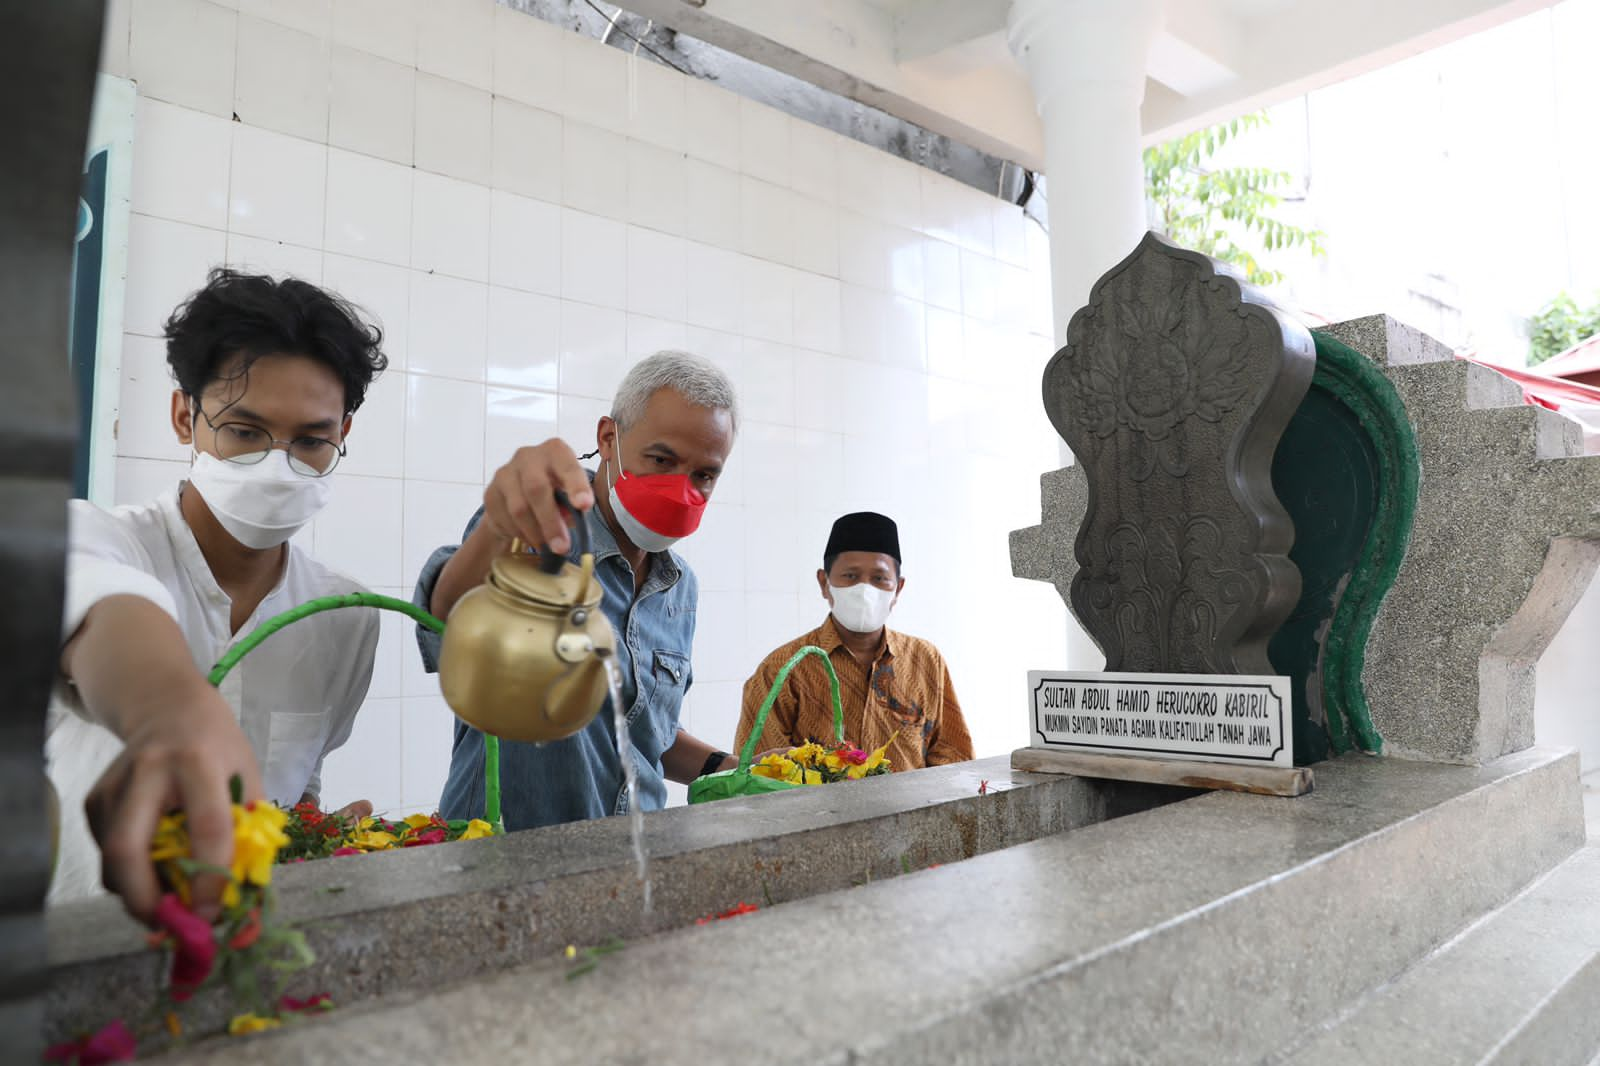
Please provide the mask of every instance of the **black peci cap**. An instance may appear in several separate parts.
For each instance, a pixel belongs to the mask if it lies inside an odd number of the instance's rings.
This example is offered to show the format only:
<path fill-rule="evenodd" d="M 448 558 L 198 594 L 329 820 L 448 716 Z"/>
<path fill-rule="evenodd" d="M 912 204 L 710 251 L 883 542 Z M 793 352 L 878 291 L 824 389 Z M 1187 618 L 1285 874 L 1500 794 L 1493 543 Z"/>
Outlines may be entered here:
<path fill-rule="evenodd" d="M 833 525 L 824 554 L 824 559 L 831 559 L 844 552 L 859 551 L 886 554 L 894 558 L 897 564 L 902 563 L 896 522 L 886 516 L 873 512 L 855 512 L 840 517 Z"/>

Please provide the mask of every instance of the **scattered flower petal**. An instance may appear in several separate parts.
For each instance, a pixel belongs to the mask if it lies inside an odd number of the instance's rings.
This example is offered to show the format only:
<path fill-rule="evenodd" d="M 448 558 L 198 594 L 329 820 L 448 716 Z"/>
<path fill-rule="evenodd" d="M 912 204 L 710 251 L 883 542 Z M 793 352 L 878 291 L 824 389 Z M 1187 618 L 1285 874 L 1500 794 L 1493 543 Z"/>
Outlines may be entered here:
<path fill-rule="evenodd" d="M 236 1016 L 229 1021 L 228 1028 L 229 1035 L 244 1035 L 279 1027 L 283 1023 L 277 1018 L 260 1016 L 253 1013 L 247 1013 Z"/>
<path fill-rule="evenodd" d="M 280 1010 L 290 1012 L 302 1012 L 312 1010 L 328 1010 L 334 1007 L 330 994 L 323 992 L 302 999 L 288 995 L 281 996 L 279 1004 Z"/>
<path fill-rule="evenodd" d="M 190 912 L 176 895 L 170 893 L 163 896 L 156 911 L 156 918 L 161 927 L 173 937 L 174 955 L 170 980 L 171 996 L 176 1001 L 186 1001 L 211 973 L 217 950 L 211 925 Z"/>
<path fill-rule="evenodd" d="M 102 1066 L 109 1063 L 133 1061 L 137 1054 L 137 1040 L 120 1019 L 108 1024 L 93 1034 L 74 1041 L 53 1045 L 45 1050 L 44 1061 L 71 1064 L 75 1066 Z"/>

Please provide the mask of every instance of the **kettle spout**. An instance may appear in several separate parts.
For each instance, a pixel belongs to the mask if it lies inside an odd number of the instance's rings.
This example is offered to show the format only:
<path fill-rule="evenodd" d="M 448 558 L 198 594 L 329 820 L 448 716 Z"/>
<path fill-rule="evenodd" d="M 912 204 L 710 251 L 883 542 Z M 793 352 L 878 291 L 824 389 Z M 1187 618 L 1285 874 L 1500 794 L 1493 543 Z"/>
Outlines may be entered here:
<path fill-rule="evenodd" d="M 610 681 L 608 659 L 613 653 L 608 649 L 597 649 L 596 654 L 579 663 L 549 686 L 545 694 L 544 716 L 554 725 L 564 731 L 573 732 L 584 725 L 599 711 L 605 700 Z"/>

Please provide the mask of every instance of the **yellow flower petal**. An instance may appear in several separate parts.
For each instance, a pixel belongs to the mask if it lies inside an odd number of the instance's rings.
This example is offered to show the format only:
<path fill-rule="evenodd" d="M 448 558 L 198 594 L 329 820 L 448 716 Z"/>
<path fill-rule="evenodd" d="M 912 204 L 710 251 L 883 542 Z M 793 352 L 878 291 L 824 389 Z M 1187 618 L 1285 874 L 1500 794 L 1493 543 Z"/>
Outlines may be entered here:
<path fill-rule="evenodd" d="M 264 1017 L 251 1013 L 238 1015 L 231 1019 L 228 1025 L 228 1035 L 242 1035 L 279 1027 L 282 1022 L 276 1018 Z"/>
<path fill-rule="evenodd" d="M 231 875 L 234 882 L 264 886 L 270 883 L 272 870 L 278 851 L 290 842 L 284 830 L 289 814 L 272 803 L 257 802 L 246 806 L 235 805 L 233 809 L 234 823 L 234 854 L 231 866 Z"/>
<path fill-rule="evenodd" d="M 779 780 L 797 780 L 798 768 L 795 763 L 781 755 L 773 754 L 765 757 L 752 768 L 752 773 L 757 775 Z"/>
<path fill-rule="evenodd" d="M 390 833 L 378 830 L 368 830 L 352 834 L 347 841 L 349 845 L 366 851 L 385 850 L 396 847 L 398 843 L 398 838 Z"/>
<path fill-rule="evenodd" d="M 818 744 L 814 742 L 809 742 L 803 745 L 793 748 L 788 752 L 787 757 L 794 762 L 814 766 L 824 757 L 824 749 Z"/>
<path fill-rule="evenodd" d="M 488 837 L 493 835 L 492 826 L 486 821 L 479 819 L 472 819 L 459 839 L 464 840 L 470 840 Z"/>
<path fill-rule="evenodd" d="M 404 819 L 404 823 L 411 828 L 416 829 L 429 825 L 431 821 L 431 817 L 419 813 L 408 816 Z"/>

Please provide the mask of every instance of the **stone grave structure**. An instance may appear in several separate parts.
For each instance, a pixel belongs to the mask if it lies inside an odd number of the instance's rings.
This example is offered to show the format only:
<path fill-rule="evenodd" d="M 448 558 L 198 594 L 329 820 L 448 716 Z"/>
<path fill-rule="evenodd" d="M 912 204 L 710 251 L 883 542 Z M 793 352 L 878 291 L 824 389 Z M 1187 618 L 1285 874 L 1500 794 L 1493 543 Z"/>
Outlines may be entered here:
<path fill-rule="evenodd" d="M 102 19 L 100 2 L 10 6 L 0 17 L 0 90 L 11 104 L 0 110 L 0 139 L 6 162 L 0 169 L 0 387 L 0 580 L 11 604 L 0 620 L 0 662 L 6 707 L 0 718 L 0 804 L 15 829 L 0 840 L 0 1038 L 6 1061 L 39 1061 L 44 1013 L 45 929 L 39 913 L 49 876 L 48 811 L 41 753 L 47 702 L 59 657 L 59 620 L 63 593 L 66 523 L 77 423 L 67 372 L 68 298 L 74 247 L 73 235 Z"/>
<path fill-rule="evenodd" d="M 1573 438 L 1559 416 L 1527 406 L 1479 366 L 1437 359 L 1437 346 L 1383 318 L 1325 330 L 1301 408 L 1356 435 L 1338 447 L 1371 462 L 1331 503 L 1285 472 L 1275 489 L 1291 522 L 1306 510 L 1357 516 L 1360 529 L 1298 568 L 1317 575 L 1304 679 L 1317 693 L 1329 748 L 1360 748 L 1318 762 L 1316 791 L 1294 800 L 1014 772 L 1007 757 L 646 815 L 656 906 L 645 913 L 624 819 L 606 820 L 280 869 L 282 912 L 299 920 L 320 960 L 296 993 L 330 992 L 339 1009 L 295 1025 L 241 1039 L 204 1039 L 167 1056 L 172 1063 L 464 1063 L 1039 1063 L 1590 1063 L 1600 1048 L 1600 851 L 1585 847 L 1575 755 L 1528 748 L 1519 672 L 1560 620 L 1563 576 L 1593 566 L 1600 467 L 1565 451 Z M 161 981 L 161 961 L 113 901 L 97 899 L 51 911 L 45 1035 L 54 1040 L 140 1010 Z M 1071 593 L 1089 483 L 1074 467 L 1044 477 L 1044 523 L 1014 537 L 1015 567 Z M 579 977 L 563 950 L 615 938 L 629 942 Z M 1204 277 L 1206 313 L 1184 344 L 1238 309 Z M 201 994 L 195 1025 L 216 1025 L 228 1009 L 214 994 Z M 29 633 L 57 640 L 53 618 L 33 618 Z M 1286 540 L 1240 546 L 1280 560 Z M 700 925 L 740 902 L 759 912 Z M 1127 291 L 1102 284 L 1095 298 L 1121 301 Z M 1487 485 L 1494 499 L 1459 498 Z"/>
<path fill-rule="evenodd" d="M 1296 547 L 1287 557 L 1317 575 L 1298 605 L 1299 643 L 1278 638 L 1273 668 L 1296 678 L 1298 762 L 1349 749 L 1476 765 L 1533 743 L 1533 687 L 1535 664 L 1600 564 L 1600 458 L 1583 456 L 1581 426 L 1552 411 L 1523 403 L 1519 386 L 1483 366 L 1456 359 L 1437 342 L 1390 318 L 1379 316 L 1338 324 L 1315 333 L 1316 373 L 1277 455 L 1271 478 L 1295 525 Z M 1104 564 L 1089 544 L 1093 468 L 1075 465 L 1043 476 L 1043 524 L 1013 533 L 1011 550 L 1016 575 L 1053 582 L 1081 619 L 1077 596 Z M 1045 402 L 1059 426 L 1079 394 L 1061 390 L 1047 370 Z M 1107 279 L 1161 248 L 1151 240 Z M 1168 584 L 1182 592 L 1188 571 L 1168 566 Z M 1094 299 L 1118 299 L 1103 279 Z M 1142 349 L 1129 347 L 1128 359 L 1142 359 Z"/>

